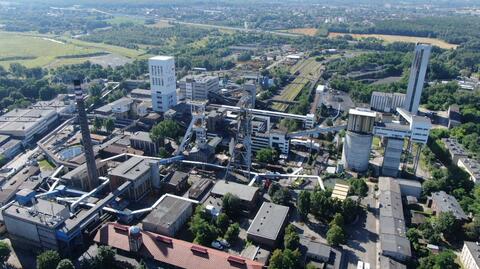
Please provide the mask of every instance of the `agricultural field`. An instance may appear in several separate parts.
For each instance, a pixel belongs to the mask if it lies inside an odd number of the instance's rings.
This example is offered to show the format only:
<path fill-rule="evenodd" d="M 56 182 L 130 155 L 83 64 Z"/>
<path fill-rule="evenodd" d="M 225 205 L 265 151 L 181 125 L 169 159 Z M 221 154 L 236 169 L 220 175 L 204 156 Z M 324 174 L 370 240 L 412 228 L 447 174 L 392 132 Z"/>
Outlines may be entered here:
<path fill-rule="evenodd" d="M 305 35 L 310 36 L 314 36 L 316 35 L 318 30 L 315 28 L 294 28 L 292 29 L 282 30 L 279 32 L 285 32 L 289 33 Z"/>
<path fill-rule="evenodd" d="M 111 53 L 123 56 L 131 59 L 140 57 L 145 52 L 141 50 L 133 50 L 110 45 L 87 42 L 69 38 L 46 35 L 22 33 L 4 32 L 0 32 L 0 66 L 7 67 L 13 62 L 17 62 L 28 67 L 44 67 L 48 68 L 68 64 L 80 63 L 88 60 L 92 57 Z"/>
<path fill-rule="evenodd" d="M 429 43 L 435 46 L 445 49 L 456 49 L 458 45 L 452 44 L 439 39 L 433 38 L 418 37 L 410 36 L 392 35 L 370 34 L 347 34 L 352 36 L 353 38 L 358 39 L 372 37 L 377 38 L 389 43 L 396 42 L 400 42 L 417 43 L 415 42 Z M 345 33 L 338 33 L 332 32 L 327 36 L 330 38 L 334 38 L 334 37 L 346 35 Z"/>
<path fill-rule="evenodd" d="M 320 75 L 322 65 L 319 61 L 318 63 L 314 58 L 310 58 L 305 60 L 301 60 L 290 68 L 290 74 L 296 74 L 296 78 L 283 89 L 280 95 L 274 98 L 277 100 L 294 101 L 300 93 L 305 86 L 310 82 L 315 81 Z M 288 104 L 275 103 L 272 108 L 280 111 L 284 111 L 288 108 Z"/>

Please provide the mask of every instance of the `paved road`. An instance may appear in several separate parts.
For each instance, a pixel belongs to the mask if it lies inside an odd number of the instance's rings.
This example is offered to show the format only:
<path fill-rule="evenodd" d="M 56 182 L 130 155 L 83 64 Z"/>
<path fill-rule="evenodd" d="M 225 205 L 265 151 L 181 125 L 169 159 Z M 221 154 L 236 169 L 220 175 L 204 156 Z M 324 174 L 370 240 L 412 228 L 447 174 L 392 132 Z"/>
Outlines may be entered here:
<path fill-rule="evenodd" d="M 364 262 L 370 263 L 371 268 L 377 268 L 378 238 L 378 219 L 372 211 L 367 211 L 356 223 L 346 228 L 349 235 L 346 246 L 344 247 L 347 261 L 348 263 L 348 268 L 356 269 L 358 261 L 360 260 Z M 371 186 L 369 195 L 363 199 L 362 204 L 365 205 L 369 204 L 372 207 L 376 207 L 376 201 L 373 196 L 373 186 Z"/>

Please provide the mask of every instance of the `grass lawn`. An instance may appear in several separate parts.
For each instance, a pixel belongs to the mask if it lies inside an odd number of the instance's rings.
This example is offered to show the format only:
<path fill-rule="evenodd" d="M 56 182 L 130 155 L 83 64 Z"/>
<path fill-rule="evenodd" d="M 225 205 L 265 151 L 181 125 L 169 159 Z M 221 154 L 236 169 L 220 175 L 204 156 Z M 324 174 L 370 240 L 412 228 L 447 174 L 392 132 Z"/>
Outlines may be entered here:
<path fill-rule="evenodd" d="M 145 22 L 145 20 L 140 18 L 133 17 L 127 16 L 115 16 L 114 18 L 106 20 L 105 21 L 111 24 L 118 25 L 124 23 L 130 23 L 143 25 Z"/>
<path fill-rule="evenodd" d="M 55 167 L 47 160 L 45 159 L 39 162 L 39 166 L 42 171 L 45 171 L 54 170 Z"/>
<path fill-rule="evenodd" d="M 454 49 L 459 45 L 451 44 L 439 39 L 434 38 L 418 37 L 411 36 L 393 35 L 369 34 L 348 34 L 357 39 L 363 38 L 372 37 L 384 40 L 384 41 L 389 43 L 396 42 L 405 42 L 414 43 L 418 42 L 425 43 L 430 43 L 441 48 L 446 49 Z M 338 36 L 347 35 L 344 33 L 338 33 L 332 32 L 327 36 L 331 38 Z"/>
<path fill-rule="evenodd" d="M 135 50 L 99 43 L 95 43 L 78 40 L 65 37 L 59 37 L 51 35 L 45 35 L 30 33 L 26 33 L 8 32 L 0 31 L 0 66 L 7 67 L 14 62 L 22 64 L 28 67 L 53 67 L 66 64 L 71 64 L 80 63 L 88 60 L 92 54 L 99 53 L 115 53 L 130 58 L 138 58 L 145 57 L 145 50 Z M 58 58 L 62 56 L 75 56 L 68 58 Z"/>

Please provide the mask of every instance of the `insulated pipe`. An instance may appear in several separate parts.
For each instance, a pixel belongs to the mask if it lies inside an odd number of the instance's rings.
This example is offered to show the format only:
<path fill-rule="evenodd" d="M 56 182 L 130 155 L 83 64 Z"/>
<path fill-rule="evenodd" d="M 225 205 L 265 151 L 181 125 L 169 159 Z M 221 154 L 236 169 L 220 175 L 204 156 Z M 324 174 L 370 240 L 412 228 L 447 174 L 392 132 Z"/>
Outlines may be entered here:
<path fill-rule="evenodd" d="M 109 184 L 110 180 L 110 179 L 103 177 L 99 177 L 99 179 L 105 180 L 102 184 L 97 187 L 89 192 L 83 195 L 77 200 L 71 204 L 70 209 L 70 211 L 74 212 L 76 208 L 82 201 L 91 196 L 101 189 Z"/>

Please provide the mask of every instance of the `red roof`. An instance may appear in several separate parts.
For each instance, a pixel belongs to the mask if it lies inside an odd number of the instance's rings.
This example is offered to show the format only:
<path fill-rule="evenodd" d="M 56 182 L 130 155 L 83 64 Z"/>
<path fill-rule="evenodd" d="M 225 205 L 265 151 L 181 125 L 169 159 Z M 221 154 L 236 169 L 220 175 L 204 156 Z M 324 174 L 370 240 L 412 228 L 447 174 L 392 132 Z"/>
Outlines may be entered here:
<path fill-rule="evenodd" d="M 164 263 L 187 269 L 210 269 L 214 268 L 223 269 L 262 269 L 265 264 L 238 256 L 234 256 L 225 252 L 169 237 L 141 230 L 143 243 L 139 253 L 143 256 L 151 258 Z M 129 251 L 128 233 L 124 232 L 118 228 L 119 224 L 109 223 L 100 228 L 95 236 L 94 241 L 100 244 L 108 245 L 114 248 Z"/>

